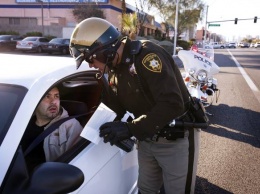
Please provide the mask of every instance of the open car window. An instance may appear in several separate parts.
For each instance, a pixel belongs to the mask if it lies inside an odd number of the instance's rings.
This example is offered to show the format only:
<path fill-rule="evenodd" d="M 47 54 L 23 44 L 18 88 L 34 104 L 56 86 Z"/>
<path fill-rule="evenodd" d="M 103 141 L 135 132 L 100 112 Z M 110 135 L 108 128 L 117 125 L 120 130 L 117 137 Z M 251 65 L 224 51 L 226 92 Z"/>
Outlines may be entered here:
<path fill-rule="evenodd" d="M 106 93 L 108 92 L 108 86 L 107 81 L 103 76 L 101 79 L 97 79 L 99 71 L 91 71 L 87 72 L 81 73 L 76 76 L 72 76 L 65 79 L 58 83 L 60 91 L 61 106 L 64 106 L 66 101 L 70 107 L 64 107 L 68 112 L 70 116 L 84 113 L 91 112 L 91 110 L 95 110 L 95 108 L 99 105 L 101 101 L 106 102 L 107 101 L 106 97 L 107 97 Z M 82 137 L 81 140 L 69 150 L 59 157 L 56 161 L 63 162 L 69 162 L 79 153 L 87 146 L 88 146 L 90 142 Z M 79 121 L 83 128 L 92 115 L 93 114 L 88 114 L 77 118 L 78 122 Z M 77 108 L 71 108 L 74 103 Z M 79 104 L 76 103 L 79 102 Z"/>
<path fill-rule="evenodd" d="M 56 86 L 59 88 L 60 100 L 60 105 L 68 112 L 69 116 L 82 115 L 80 114 L 89 113 L 82 116 L 76 118 L 79 122 L 83 128 L 91 116 L 92 115 L 91 110 L 93 110 L 99 105 L 101 101 L 104 102 L 106 101 L 105 97 L 106 97 L 105 93 L 107 92 L 107 83 L 105 78 L 100 79 L 96 79 L 98 71 L 90 71 L 86 72 L 82 72 L 65 78 L 59 81 L 49 88 L 50 89 Z M 91 143 L 85 139 L 80 137 L 80 141 L 79 141 L 72 147 L 58 158 L 55 161 L 69 162 L 87 146 Z"/>

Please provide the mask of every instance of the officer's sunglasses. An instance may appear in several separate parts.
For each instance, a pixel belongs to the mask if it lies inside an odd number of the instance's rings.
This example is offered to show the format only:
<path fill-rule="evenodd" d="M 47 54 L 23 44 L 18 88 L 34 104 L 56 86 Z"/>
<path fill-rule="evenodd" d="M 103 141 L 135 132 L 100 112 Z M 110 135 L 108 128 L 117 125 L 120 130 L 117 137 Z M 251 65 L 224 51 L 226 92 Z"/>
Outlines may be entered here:
<path fill-rule="evenodd" d="M 106 49 L 103 49 L 98 51 L 93 54 L 90 54 L 86 48 L 76 48 L 76 46 L 70 46 L 70 53 L 75 60 L 78 69 L 80 65 L 81 65 L 84 60 L 89 63 L 91 64 L 94 63 L 93 59 L 95 59 L 102 63 L 106 63 L 107 61 L 107 56 L 105 55 L 106 51 Z"/>

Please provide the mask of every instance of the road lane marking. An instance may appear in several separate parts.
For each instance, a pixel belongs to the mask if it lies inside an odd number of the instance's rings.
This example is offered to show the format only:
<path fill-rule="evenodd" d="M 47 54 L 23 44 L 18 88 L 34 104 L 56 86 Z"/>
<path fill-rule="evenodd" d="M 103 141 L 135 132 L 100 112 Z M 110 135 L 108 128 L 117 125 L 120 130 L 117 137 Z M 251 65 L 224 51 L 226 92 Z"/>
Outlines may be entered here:
<path fill-rule="evenodd" d="M 242 75 L 251 89 L 252 90 L 256 92 L 260 91 L 259 90 L 257 87 L 248 75 L 243 68 L 232 54 L 229 50 L 228 48 L 228 51 L 231 56 L 233 60 L 237 66 Z"/>

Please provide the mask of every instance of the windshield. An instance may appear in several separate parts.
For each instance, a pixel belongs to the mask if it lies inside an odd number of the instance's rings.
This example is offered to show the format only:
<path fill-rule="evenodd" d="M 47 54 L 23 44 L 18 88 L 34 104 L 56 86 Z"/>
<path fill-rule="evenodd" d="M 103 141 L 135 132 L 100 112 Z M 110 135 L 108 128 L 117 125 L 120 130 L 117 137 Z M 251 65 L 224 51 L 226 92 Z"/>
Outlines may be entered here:
<path fill-rule="evenodd" d="M 24 41 L 36 41 L 37 39 L 37 37 L 28 37 L 24 39 L 22 40 Z"/>
<path fill-rule="evenodd" d="M 27 91 L 27 89 L 23 87 L 15 85 L 0 84 L 0 122 L 0 146 L 6 134 L 21 103 Z"/>
<path fill-rule="evenodd" d="M 198 52 L 203 55 L 212 60 L 213 62 L 214 60 L 214 49 L 212 45 L 201 45 L 198 49 L 197 53 Z"/>

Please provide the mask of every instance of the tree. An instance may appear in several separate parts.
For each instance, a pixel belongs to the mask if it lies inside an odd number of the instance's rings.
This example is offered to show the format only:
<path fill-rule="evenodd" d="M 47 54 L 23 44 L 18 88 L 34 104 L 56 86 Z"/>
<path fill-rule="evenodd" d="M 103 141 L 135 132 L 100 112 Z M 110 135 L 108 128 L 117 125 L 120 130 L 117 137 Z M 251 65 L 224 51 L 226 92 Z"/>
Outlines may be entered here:
<path fill-rule="evenodd" d="M 144 32 L 144 24 L 146 20 L 147 22 L 147 13 L 144 12 L 144 7 L 149 7 L 146 0 L 139 0 L 138 2 L 135 0 L 136 10 L 136 12 L 134 13 L 126 13 L 125 1 L 123 0 L 122 1 L 122 5 L 121 24 L 121 30 L 122 34 L 127 35 L 128 35 L 133 38 L 137 35 L 142 36 L 143 36 Z M 140 10 L 139 8 L 140 5 Z"/>
<path fill-rule="evenodd" d="M 148 15 L 144 10 L 144 8 L 149 9 L 150 9 L 150 5 L 147 0 L 138 0 L 138 3 L 137 0 L 135 0 L 136 11 L 137 17 L 136 32 L 137 32 L 139 36 L 143 36 L 144 34 L 144 26 L 145 22 L 149 21 L 148 20 Z"/>
<path fill-rule="evenodd" d="M 122 7 L 121 20 L 121 32 L 123 32 L 123 21 L 124 23 L 123 19 L 124 21 L 124 16 L 126 13 L 126 4 L 125 0 L 122 0 L 121 9 Z"/>
<path fill-rule="evenodd" d="M 179 5 L 178 22 L 178 26 L 177 33 L 178 31 L 178 36 L 184 32 L 187 29 L 195 25 L 200 21 L 204 17 L 202 17 L 205 6 L 205 4 L 200 0 L 179 0 Z M 174 0 L 148 0 L 149 4 L 153 6 L 158 9 L 160 16 L 168 25 L 175 26 L 176 6 L 176 1 Z"/>
<path fill-rule="evenodd" d="M 129 35 L 130 38 L 134 40 L 137 32 L 136 25 L 137 27 L 137 14 L 135 13 L 131 14 L 131 13 L 129 14 L 123 14 L 122 19 L 122 25 L 121 23 L 122 29 L 122 34 L 127 35 Z"/>
<path fill-rule="evenodd" d="M 99 8 L 97 4 L 96 5 L 87 3 L 78 3 L 72 11 L 74 17 L 78 23 L 82 21 L 87 18 L 92 17 L 97 17 L 105 19 L 106 18 L 103 11 Z"/>

